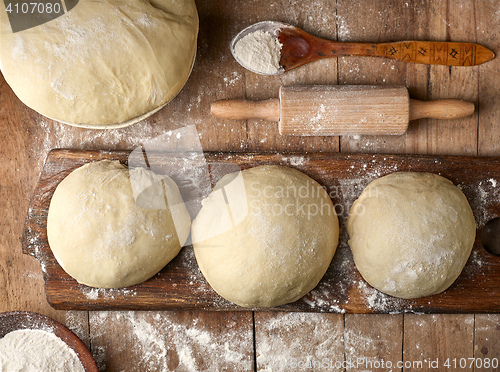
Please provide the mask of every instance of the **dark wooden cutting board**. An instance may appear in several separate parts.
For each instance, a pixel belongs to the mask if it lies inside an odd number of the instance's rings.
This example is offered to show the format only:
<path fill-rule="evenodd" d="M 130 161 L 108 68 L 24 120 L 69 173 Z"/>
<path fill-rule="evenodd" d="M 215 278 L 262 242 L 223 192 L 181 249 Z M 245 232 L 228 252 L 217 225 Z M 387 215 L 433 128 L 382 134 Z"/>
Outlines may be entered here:
<path fill-rule="evenodd" d="M 307 174 L 324 186 L 332 198 L 339 216 L 341 234 L 338 248 L 329 270 L 316 288 L 297 302 L 271 309 L 281 311 L 337 312 L 357 313 L 440 312 L 445 313 L 500 312 L 500 257 L 488 253 L 480 243 L 480 231 L 489 220 L 500 215 L 500 158 L 451 156 L 344 154 L 279 154 L 271 153 L 249 154 L 205 153 L 207 164 L 218 164 L 218 172 L 211 172 L 212 184 L 222 175 L 220 164 L 226 164 L 228 169 L 239 167 L 243 169 L 264 164 L 277 164 L 293 167 Z M 439 174 L 453 181 L 466 194 L 475 215 L 478 231 L 472 254 L 461 275 L 451 287 L 441 294 L 414 300 L 403 300 L 382 294 L 368 285 L 357 272 L 347 242 L 348 238 L 345 226 L 349 208 L 370 181 L 396 171 L 424 171 Z M 86 163 L 106 159 L 116 159 L 127 165 L 130 151 L 99 151 L 53 150 L 48 155 L 38 184 L 32 197 L 22 238 L 23 253 L 36 257 L 40 262 L 44 275 L 47 300 L 56 309 L 99 310 L 162 310 L 173 309 L 246 310 L 223 299 L 212 290 L 198 269 L 192 248 L 188 246 L 155 277 L 139 285 L 122 289 L 96 289 L 79 284 L 63 271 L 55 259 L 48 244 L 46 226 L 48 209 L 53 192 L 61 180 L 73 170 Z M 172 155 L 148 154 L 150 164 L 162 166 L 172 162 Z"/>

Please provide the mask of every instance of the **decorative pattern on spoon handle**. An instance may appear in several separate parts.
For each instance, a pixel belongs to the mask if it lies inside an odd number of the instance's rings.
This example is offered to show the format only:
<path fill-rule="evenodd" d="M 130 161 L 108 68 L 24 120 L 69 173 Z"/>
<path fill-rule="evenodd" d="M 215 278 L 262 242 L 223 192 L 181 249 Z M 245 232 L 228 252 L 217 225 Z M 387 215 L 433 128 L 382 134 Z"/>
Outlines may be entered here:
<path fill-rule="evenodd" d="M 411 41 L 403 41 L 401 42 L 374 44 L 376 50 L 378 55 L 393 59 L 416 63 L 455 66 L 475 66 L 490 60 L 495 56 L 492 51 L 480 45 L 472 43 L 456 42 Z"/>
<path fill-rule="evenodd" d="M 362 56 L 383 57 L 408 62 L 426 64 L 454 66 L 473 66 L 481 64 L 495 58 L 495 53 L 489 49 L 479 44 L 462 42 L 409 41 L 385 43 L 328 42 L 320 39 L 314 40 L 313 38 L 310 43 L 313 54 L 305 58 L 308 62 L 317 59 L 342 56 Z"/>

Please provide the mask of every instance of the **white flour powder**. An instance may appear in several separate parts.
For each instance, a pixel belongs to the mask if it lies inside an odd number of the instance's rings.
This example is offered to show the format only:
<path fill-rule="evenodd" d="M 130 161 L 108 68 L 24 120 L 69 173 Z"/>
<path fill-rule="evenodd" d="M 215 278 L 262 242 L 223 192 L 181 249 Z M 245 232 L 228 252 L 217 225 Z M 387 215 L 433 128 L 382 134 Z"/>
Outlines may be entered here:
<path fill-rule="evenodd" d="M 14 331 L 7 334 L 0 341 L 0 371 L 15 372 L 84 372 L 84 369 L 78 358 L 76 353 L 60 339 L 52 333 L 41 330 L 34 330 L 28 329 Z"/>
<path fill-rule="evenodd" d="M 246 68 L 255 72 L 265 74 L 275 74 L 279 72 L 280 66 L 281 50 L 282 44 L 280 44 L 279 40 L 268 32 L 258 30 L 247 35 L 242 38 L 235 44 L 234 49 L 235 58 Z"/>

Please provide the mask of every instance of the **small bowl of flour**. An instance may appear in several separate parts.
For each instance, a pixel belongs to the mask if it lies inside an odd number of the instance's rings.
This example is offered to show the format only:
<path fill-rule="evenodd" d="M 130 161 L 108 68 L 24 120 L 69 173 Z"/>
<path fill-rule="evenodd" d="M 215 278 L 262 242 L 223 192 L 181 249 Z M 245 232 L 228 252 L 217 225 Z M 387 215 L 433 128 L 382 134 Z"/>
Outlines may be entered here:
<path fill-rule="evenodd" d="M 90 352 L 82 341 L 70 330 L 61 324 L 47 317 L 36 313 L 16 311 L 15 312 L 0 313 L 0 371 L 19 372 L 97 372 L 98 368 Z"/>

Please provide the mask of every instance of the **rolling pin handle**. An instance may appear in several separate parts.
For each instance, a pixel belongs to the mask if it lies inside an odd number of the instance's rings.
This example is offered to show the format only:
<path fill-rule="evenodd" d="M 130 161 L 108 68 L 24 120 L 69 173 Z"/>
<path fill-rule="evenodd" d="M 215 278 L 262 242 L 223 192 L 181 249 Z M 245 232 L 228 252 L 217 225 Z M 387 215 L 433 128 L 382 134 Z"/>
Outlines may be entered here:
<path fill-rule="evenodd" d="M 279 99 L 271 99 L 263 101 L 253 101 L 245 100 L 231 99 L 227 100 L 217 101 L 211 104 L 211 113 L 212 115 L 220 118 L 242 120 L 247 119 L 262 119 L 276 122 L 280 120 L 280 103 Z"/>
<path fill-rule="evenodd" d="M 454 99 L 444 99 L 429 101 L 423 101 L 412 99 L 410 99 L 409 120 L 414 120 L 422 118 L 447 119 L 453 119 L 466 117 L 471 115 L 474 113 L 475 109 L 474 103 L 462 100 Z"/>

